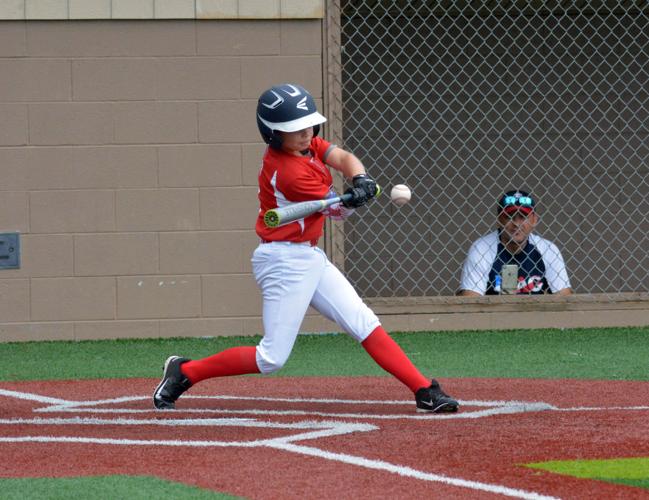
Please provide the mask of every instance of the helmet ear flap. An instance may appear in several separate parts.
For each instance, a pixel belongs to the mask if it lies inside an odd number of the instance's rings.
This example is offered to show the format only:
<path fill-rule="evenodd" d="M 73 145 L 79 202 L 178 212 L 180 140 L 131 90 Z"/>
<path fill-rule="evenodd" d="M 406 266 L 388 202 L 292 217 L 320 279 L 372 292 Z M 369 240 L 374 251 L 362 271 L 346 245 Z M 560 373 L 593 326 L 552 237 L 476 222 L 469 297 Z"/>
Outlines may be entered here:
<path fill-rule="evenodd" d="M 269 146 L 275 149 L 280 150 L 282 149 L 282 140 L 280 136 L 276 133 L 273 133 L 269 141 L 268 142 Z"/>
<path fill-rule="evenodd" d="M 259 116 L 257 116 L 257 122 L 260 133 L 264 142 L 270 146 L 275 149 L 281 149 L 282 144 L 282 140 L 280 136 L 274 131 L 267 126 L 260 120 Z"/>

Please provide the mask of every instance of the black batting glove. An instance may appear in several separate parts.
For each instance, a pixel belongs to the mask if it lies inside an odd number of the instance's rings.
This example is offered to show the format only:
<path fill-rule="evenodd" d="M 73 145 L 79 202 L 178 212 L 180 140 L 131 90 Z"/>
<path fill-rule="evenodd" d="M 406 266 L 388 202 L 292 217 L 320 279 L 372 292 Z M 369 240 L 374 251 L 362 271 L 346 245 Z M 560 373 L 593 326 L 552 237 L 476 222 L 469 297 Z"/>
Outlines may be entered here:
<path fill-rule="evenodd" d="M 348 188 L 345 192 L 345 195 L 351 194 L 351 198 L 347 200 L 342 201 L 343 205 L 348 208 L 357 208 L 365 204 L 369 199 L 367 193 L 362 189 L 357 187 Z"/>
<path fill-rule="evenodd" d="M 357 174 L 352 179 L 354 188 L 358 188 L 363 190 L 367 196 L 367 201 L 377 195 L 378 191 L 377 183 L 366 174 Z"/>

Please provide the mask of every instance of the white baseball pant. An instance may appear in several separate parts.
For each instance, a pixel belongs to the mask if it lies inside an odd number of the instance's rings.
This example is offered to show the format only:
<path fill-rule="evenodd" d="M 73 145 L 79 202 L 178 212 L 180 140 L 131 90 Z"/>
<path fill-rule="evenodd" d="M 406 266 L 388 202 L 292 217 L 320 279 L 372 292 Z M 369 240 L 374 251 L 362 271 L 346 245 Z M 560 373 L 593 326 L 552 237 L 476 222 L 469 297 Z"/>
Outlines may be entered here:
<path fill-rule="evenodd" d="M 307 243 L 271 242 L 259 244 L 252 257 L 253 274 L 262 293 L 264 335 L 256 350 L 256 360 L 261 373 L 271 373 L 280 369 L 288 359 L 309 305 L 330 320 L 334 321 L 356 340 L 362 343 L 380 323 L 376 315 L 362 300 L 346 278 L 329 260 L 322 250 Z"/>

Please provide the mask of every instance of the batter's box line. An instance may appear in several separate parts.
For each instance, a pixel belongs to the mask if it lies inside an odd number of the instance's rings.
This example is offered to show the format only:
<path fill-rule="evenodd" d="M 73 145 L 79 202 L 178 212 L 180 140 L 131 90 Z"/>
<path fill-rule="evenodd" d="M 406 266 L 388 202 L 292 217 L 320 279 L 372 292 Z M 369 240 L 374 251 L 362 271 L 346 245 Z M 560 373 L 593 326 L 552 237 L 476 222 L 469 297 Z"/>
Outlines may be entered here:
<path fill-rule="evenodd" d="M 357 423 L 330 421 L 268 422 L 255 419 L 225 418 L 191 419 L 184 418 L 178 419 L 146 419 L 81 417 L 63 418 L 29 418 L 0 419 L 0 425 L 39 426 L 122 426 L 138 427 L 144 426 L 183 427 L 227 427 L 302 430 L 309 431 L 287 436 L 249 441 L 220 441 L 180 440 L 136 440 L 135 444 L 170 445 L 179 441 L 191 446 L 264 446 L 279 439 L 283 442 L 299 441 L 329 437 L 357 432 L 366 432 L 378 430 L 377 426 L 366 423 Z M 11 440 L 11 437 L 4 437 L 0 440 Z M 48 436 L 55 439 L 60 436 Z M 67 436 L 62 436 L 67 439 L 73 437 Z"/>
<path fill-rule="evenodd" d="M 348 413 L 300 410 L 224 409 L 184 408 L 176 410 L 186 413 L 211 414 L 229 414 L 265 416 L 290 416 L 386 420 L 404 419 L 415 420 L 432 419 L 472 419 L 504 414 L 510 414 L 543 411 L 556 408 L 546 403 L 538 402 L 504 401 L 460 401 L 460 405 L 480 407 L 485 409 L 471 412 L 464 411 L 450 414 L 418 414 L 414 413 L 400 414 Z M 143 400 L 149 400 L 151 396 L 129 396 L 91 401 L 68 401 L 35 394 L 0 389 L 0 395 L 39 402 L 50 406 L 33 410 L 37 412 L 112 413 L 147 413 L 158 410 L 150 409 L 114 408 L 98 408 L 99 405 L 110 405 Z M 412 401 L 396 400 L 351 400 L 323 398 L 314 399 L 302 398 L 282 398 L 226 395 L 210 396 L 188 395 L 183 400 L 235 400 L 294 403 L 342 404 L 357 405 L 362 404 L 409 405 L 412 409 Z"/>
<path fill-rule="evenodd" d="M 462 412 L 450 415 L 435 415 L 436 418 L 476 418 L 490 415 L 550 410 L 565 412 L 623 411 L 649 411 L 649 405 L 618 406 L 585 406 L 561 408 L 542 402 L 533 402 L 496 400 L 492 401 L 470 400 L 459 400 L 462 406 L 489 408 L 483 412 Z M 99 405 L 117 404 L 125 402 L 148 400 L 151 396 L 127 396 L 100 400 L 82 401 L 67 400 L 36 394 L 0 389 L 0 396 L 12 397 L 52 405 L 50 406 L 33 410 L 39 412 L 58 412 L 71 411 L 105 413 L 144 413 L 155 411 L 154 409 L 107 409 L 95 408 Z M 350 400 L 331 398 L 291 398 L 226 395 L 185 395 L 182 399 L 207 400 L 232 400 L 303 403 L 366 405 L 389 405 L 409 406 L 413 403 L 409 400 Z M 341 414 L 310 412 L 312 414 L 339 416 L 385 419 L 395 418 L 418 419 L 428 419 L 433 415 L 382 415 L 353 413 Z M 178 411 L 198 413 L 231 413 L 262 412 L 264 410 L 244 410 L 198 409 L 187 408 Z M 289 413 L 271 410 L 269 414 L 289 414 L 304 415 L 304 412 Z"/>

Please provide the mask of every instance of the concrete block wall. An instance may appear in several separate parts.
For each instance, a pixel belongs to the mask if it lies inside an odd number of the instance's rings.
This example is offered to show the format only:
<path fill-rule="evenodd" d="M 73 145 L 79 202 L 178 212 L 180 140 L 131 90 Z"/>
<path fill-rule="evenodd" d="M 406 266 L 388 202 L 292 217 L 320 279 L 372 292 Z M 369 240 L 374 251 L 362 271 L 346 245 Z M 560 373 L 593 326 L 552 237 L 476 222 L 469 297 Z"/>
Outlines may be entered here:
<path fill-rule="evenodd" d="M 20 232 L 22 253 L 20 270 L 0 270 L 0 341 L 248 334 L 261 333 L 259 293 L 251 275 L 250 256 L 258 241 L 253 229 L 258 210 L 256 176 L 264 147 L 256 127 L 254 112 L 259 94 L 270 85 L 284 81 L 299 81 L 322 100 L 322 19 L 312 13 L 304 18 L 286 17 L 301 2 L 153 1 L 23 1 L 0 2 L 0 167 L 0 232 Z M 304 329 L 331 331 L 332 326 L 313 314 L 306 319 Z M 218 18 L 215 11 L 235 7 L 229 14 Z M 215 18 L 196 20 L 210 9 Z M 306 2 L 316 12 L 323 4 Z M 155 20 L 163 15 L 177 19 Z"/>

